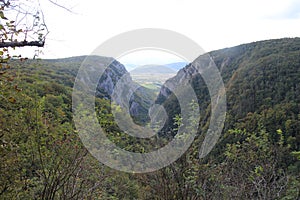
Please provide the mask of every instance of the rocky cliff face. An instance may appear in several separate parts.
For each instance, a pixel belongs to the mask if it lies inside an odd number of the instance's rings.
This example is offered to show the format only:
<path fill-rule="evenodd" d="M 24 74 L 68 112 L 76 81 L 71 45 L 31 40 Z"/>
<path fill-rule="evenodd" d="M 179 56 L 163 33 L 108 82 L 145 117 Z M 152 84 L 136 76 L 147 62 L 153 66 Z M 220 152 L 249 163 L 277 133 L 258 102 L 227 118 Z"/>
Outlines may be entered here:
<path fill-rule="evenodd" d="M 96 92 L 97 96 L 102 97 L 109 98 L 110 100 L 110 97 L 113 93 L 115 85 L 122 77 L 122 76 L 127 74 L 127 72 L 125 68 L 122 64 L 115 60 L 111 62 L 111 63 L 106 69 L 102 75 L 98 83 L 97 90 Z M 132 83 L 131 77 L 130 76 L 126 76 L 126 80 L 123 76 L 123 82 Z"/>
<path fill-rule="evenodd" d="M 155 95 L 151 90 L 143 87 L 132 81 L 132 78 L 123 65 L 113 58 L 100 56 L 77 56 L 79 57 L 74 57 L 59 59 L 51 59 L 43 61 L 58 68 L 57 70 L 62 74 L 67 73 L 75 78 L 77 76 L 79 82 L 78 91 L 82 90 L 87 93 L 97 97 L 112 100 L 112 96 L 114 102 L 127 110 L 136 122 L 140 122 L 143 123 L 149 121 L 148 110 L 154 100 Z M 73 87 L 73 83 L 71 83 L 66 80 L 70 85 L 70 87 Z M 63 68 L 57 66 L 64 66 Z"/>
<path fill-rule="evenodd" d="M 165 101 L 172 93 L 171 91 L 172 91 L 176 88 L 182 88 L 186 85 L 191 85 L 195 90 L 195 81 L 201 81 L 201 86 L 205 86 L 205 82 L 201 76 L 201 74 L 206 76 L 208 80 L 211 76 L 208 72 L 213 72 L 209 69 L 213 66 L 215 67 L 215 65 L 212 65 L 212 60 L 209 54 L 205 54 L 196 59 L 193 63 L 188 64 L 187 66 L 183 68 L 178 71 L 177 75 L 166 81 L 166 82 L 162 87 L 156 101 L 157 103 L 161 103 Z M 198 93 L 198 90 L 194 92 Z"/>
<path fill-rule="evenodd" d="M 158 96 L 157 101 L 157 102 L 161 102 L 160 103 L 164 101 L 173 93 L 170 91 L 177 87 L 176 86 L 180 84 L 183 85 L 189 82 L 194 75 L 198 73 L 196 69 L 190 64 L 184 68 L 180 70 L 179 71 L 176 76 L 173 77 L 166 81 L 166 82 L 162 87 Z"/>
<path fill-rule="evenodd" d="M 132 81 L 132 79 L 130 75 L 122 64 L 115 60 L 114 59 L 108 67 L 107 67 L 99 81 L 96 92 L 96 96 L 113 100 L 116 104 L 120 105 L 123 109 L 127 110 L 134 119 L 139 122 L 145 122 L 149 119 L 148 114 L 148 108 L 152 105 L 153 101 L 151 98 L 152 95 L 150 90 L 143 87 Z"/>

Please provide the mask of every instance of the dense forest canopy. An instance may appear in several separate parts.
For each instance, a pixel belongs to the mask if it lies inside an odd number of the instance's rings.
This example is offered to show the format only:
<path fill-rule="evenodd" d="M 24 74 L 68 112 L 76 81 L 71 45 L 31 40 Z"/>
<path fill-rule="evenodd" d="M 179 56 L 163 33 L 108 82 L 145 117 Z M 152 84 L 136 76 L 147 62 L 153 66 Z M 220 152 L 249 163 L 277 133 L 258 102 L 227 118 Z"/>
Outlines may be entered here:
<path fill-rule="evenodd" d="M 287 38 L 257 42 L 211 52 L 209 54 L 214 60 L 221 73 L 226 87 L 228 108 L 225 127 L 217 145 L 207 157 L 199 160 L 198 153 L 210 117 L 209 94 L 201 76 L 196 76 L 191 80 L 200 103 L 201 117 L 199 135 L 187 152 L 173 164 L 158 171 L 144 174 L 132 174 L 115 171 L 98 162 L 83 146 L 72 119 L 72 89 L 77 72 L 84 57 L 50 60 L 12 60 L 0 69 L 0 170 L 0 199 L 7 199 L 209 199 L 299 199 L 300 195 L 300 98 L 300 38 Z M 136 152 L 144 152 L 154 149 L 156 140 L 138 140 L 125 134 L 116 124 L 111 111 L 112 107 L 109 99 L 100 95 L 96 98 L 95 107 L 100 125 L 107 131 L 109 139 L 125 150 Z M 165 107 L 172 119 L 168 120 L 169 131 L 176 133 L 178 122 L 176 99 L 170 95 L 164 102 L 162 96 L 158 99 Z M 166 142 L 168 133 L 161 133 L 159 140 Z M 191 64 L 183 69 L 188 72 Z"/>

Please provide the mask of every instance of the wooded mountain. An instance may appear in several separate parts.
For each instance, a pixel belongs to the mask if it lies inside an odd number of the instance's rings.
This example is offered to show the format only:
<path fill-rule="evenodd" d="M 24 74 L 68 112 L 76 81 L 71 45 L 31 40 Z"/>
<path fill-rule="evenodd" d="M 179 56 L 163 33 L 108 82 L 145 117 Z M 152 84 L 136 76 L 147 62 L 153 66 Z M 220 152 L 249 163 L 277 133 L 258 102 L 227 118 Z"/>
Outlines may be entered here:
<path fill-rule="evenodd" d="M 279 197 L 279 188 L 275 188 L 273 184 L 280 184 L 270 181 L 274 178 L 282 179 L 279 171 L 283 170 L 291 174 L 296 173 L 299 181 L 300 163 L 294 155 L 299 155 L 300 143 L 300 38 L 285 38 L 255 42 L 210 52 L 198 58 L 192 63 L 179 71 L 176 76 L 166 82 L 174 88 L 178 85 L 188 83 L 192 85 L 197 96 L 201 115 L 198 143 L 194 148 L 198 149 L 208 127 L 211 110 L 210 95 L 205 82 L 195 66 L 200 62 L 206 61 L 208 57 L 213 60 L 223 79 L 226 91 L 227 101 L 227 110 L 225 126 L 219 142 L 207 158 L 207 162 L 214 160 L 216 168 L 220 167 L 218 173 L 225 174 L 215 183 L 226 187 L 233 186 L 232 190 L 226 190 L 218 187 L 219 192 L 202 198 L 230 199 L 235 198 L 242 199 L 265 198 L 271 199 Z M 167 88 L 163 86 L 156 102 L 164 105 L 169 117 L 169 121 L 161 133 L 166 136 L 170 136 L 170 132 L 176 128 L 176 115 L 180 113 L 180 108 L 175 95 Z M 264 194 L 251 192 L 247 184 L 258 184 L 259 180 L 265 183 Z M 260 175 L 255 179 L 245 174 L 259 166 L 265 175 Z M 223 195 L 229 191 L 241 193 L 230 196 Z M 198 177 L 195 181 L 202 180 L 205 188 L 205 180 Z M 265 169 L 271 166 L 273 162 L 273 169 L 269 171 Z M 264 158 L 257 156 L 261 153 L 266 154 Z M 223 171 L 224 169 L 232 171 L 232 174 Z M 250 147 L 256 142 L 256 148 Z M 246 181 L 247 177 L 254 182 Z M 298 189 L 297 198 L 299 198 L 300 194 Z M 239 189 L 236 187 L 246 184 Z M 267 148 L 261 152 L 260 148 Z M 269 154 L 276 153 L 275 157 Z M 183 193 L 182 197 L 188 195 Z M 233 180 L 238 181 L 233 184 Z M 217 187 L 212 187 L 213 191 Z M 272 177 L 269 173 L 273 173 Z M 257 142 L 251 141 L 253 139 Z"/>
<path fill-rule="evenodd" d="M 286 120 L 291 119 L 298 119 L 300 100 L 300 38 L 284 38 L 286 39 L 270 40 L 250 43 L 229 48 L 213 51 L 196 59 L 194 63 L 199 62 L 208 55 L 215 63 L 221 74 L 226 88 L 227 102 L 227 118 L 230 119 L 230 123 L 237 123 L 254 114 L 270 112 L 270 109 L 284 107 Z M 207 117 L 210 111 L 209 110 L 210 99 L 207 87 L 199 72 L 195 68 L 193 62 L 180 71 L 175 77 L 168 80 L 169 84 L 178 85 L 186 80 L 190 81 L 198 97 L 202 115 Z M 174 95 L 167 100 L 171 93 L 166 87 L 163 87 L 158 97 L 157 102 L 163 102 L 169 111 L 173 112 L 172 116 L 178 111 Z M 268 130 L 273 132 L 284 125 L 282 119 L 275 119 L 272 123 L 272 128 L 267 126 Z M 300 134 L 299 124 L 294 124 L 294 132 L 291 134 L 298 137 L 297 142 L 298 149 L 300 140 L 299 136 Z M 227 124 L 226 127 L 229 128 L 233 125 Z"/>
<path fill-rule="evenodd" d="M 136 122 L 144 123 L 148 120 L 148 110 L 154 100 L 154 94 L 151 90 L 139 85 L 132 81 L 131 77 L 123 65 L 117 61 L 112 58 L 103 57 L 99 56 L 81 56 L 79 57 L 74 57 L 62 59 L 47 60 L 43 60 L 41 64 L 48 66 L 50 63 L 56 67 L 58 67 L 62 70 L 67 70 L 73 67 L 74 71 L 70 74 L 75 77 L 79 67 L 83 64 L 86 69 L 91 71 L 96 70 L 100 70 L 106 66 L 108 66 L 103 74 L 99 80 L 97 88 L 95 93 L 96 97 L 102 98 L 110 100 L 116 83 L 122 79 L 124 85 L 128 85 L 127 90 L 129 91 L 126 93 L 131 93 L 134 95 L 132 97 L 128 97 L 128 99 L 117 98 L 115 103 L 123 107 L 128 107 L 129 112 Z M 92 77 L 94 73 L 90 73 L 91 77 L 89 78 L 100 78 L 98 77 Z M 132 92 L 133 88 L 137 88 L 138 89 Z M 125 93 L 123 97 L 127 95 Z"/>
<path fill-rule="evenodd" d="M 72 120 L 72 89 L 79 67 L 86 57 L 75 57 L 67 59 L 14 61 L 6 65 L 1 64 L 0 72 L 0 199 L 161 199 L 165 200 L 184 199 L 283 199 L 300 199 L 300 38 L 284 38 L 250 43 L 210 52 L 207 54 L 215 63 L 221 74 L 225 85 L 227 98 L 227 112 L 225 126 L 221 137 L 211 153 L 199 160 L 198 153 L 208 127 L 211 112 L 209 92 L 203 78 L 195 70 L 193 63 L 180 70 L 175 77 L 167 81 L 173 85 L 189 82 L 197 95 L 201 117 L 199 135 L 186 153 L 174 163 L 158 171 L 146 174 L 124 173 L 113 170 L 100 163 L 87 152 L 79 137 Z M 157 137 L 143 140 L 132 137 L 122 131 L 115 122 L 109 97 L 115 84 L 126 72 L 124 66 L 111 58 L 97 57 L 89 57 L 91 69 L 106 60 L 111 60 L 112 63 L 99 82 L 96 93 L 95 108 L 98 122 L 107 133 L 107 137 L 119 147 L 128 151 L 143 153 L 160 147 L 152 144 L 158 140 L 167 143 L 169 137 Z M 169 118 L 160 136 L 175 136 L 180 122 L 179 108 L 177 98 L 163 86 L 156 101 L 165 107 Z M 141 87 L 130 101 L 130 111 L 139 123 L 148 122 L 147 114 L 153 95 L 147 90 Z M 130 77 L 125 77 L 129 84 L 133 84 Z M 202 55 L 194 62 L 203 60 Z"/>

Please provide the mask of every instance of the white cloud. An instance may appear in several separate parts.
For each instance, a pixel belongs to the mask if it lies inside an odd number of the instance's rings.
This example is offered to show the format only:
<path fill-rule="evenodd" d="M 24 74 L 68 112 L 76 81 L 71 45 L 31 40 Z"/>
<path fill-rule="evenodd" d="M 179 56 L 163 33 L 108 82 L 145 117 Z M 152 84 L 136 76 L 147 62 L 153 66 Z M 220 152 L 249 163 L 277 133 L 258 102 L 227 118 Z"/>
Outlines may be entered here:
<path fill-rule="evenodd" d="M 153 0 L 149 1 L 133 0 L 120 0 L 100 1 L 84 0 L 62 1 L 62 4 L 72 8 L 76 14 L 70 13 L 51 4 L 46 0 L 42 0 L 42 5 L 44 9 L 47 24 L 50 32 L 44 52 L 44 58 L 52 58 L 73 56 L 89 54 L 99 45 L 106 40 L 120 33 L 134 29 L 143 28 L 160 28 L 169 29 L 183 34 L 195 41 L 207 51 L 223 48 L 254 41 L 275 38 L 300 36 L 300 20 L 297 16 L 297 9 L 293 9 L 297 2 L 292 0 L 283 1 L 279 0 L 267 0 L 263 1 L 255 0 L 250 1 L 226 0 L 228 1 L 214 0 L 205 1 L 197 0 Z M 271 17 L 280 15 L 282 12 L 286 17 L 279 18 Z"/>

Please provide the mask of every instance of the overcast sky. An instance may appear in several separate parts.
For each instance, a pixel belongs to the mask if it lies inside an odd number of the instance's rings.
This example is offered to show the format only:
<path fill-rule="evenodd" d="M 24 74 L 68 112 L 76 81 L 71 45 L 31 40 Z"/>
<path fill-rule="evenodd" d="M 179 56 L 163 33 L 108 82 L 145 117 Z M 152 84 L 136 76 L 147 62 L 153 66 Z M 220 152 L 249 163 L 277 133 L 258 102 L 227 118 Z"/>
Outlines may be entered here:
<path fill-rule="evenodd" d="M 50 30 L 43 53 L 42 58 L 58 58 L 83 55 L 88 55 L 100 44 L 110 38 L 121 33 L 135 29 L 142 28 L 160 28 L 172 30 L 183 34 L 198 43 L 205 51 L 209 51 L 254 41 L 287 37 L 300 37 L 300 0 L 205 0 L 99 0 L 60 0 L 59 3 L 73 11 L 72 13 L 53 5 L 46 0 L 40 0 L 45 15 L 45 19 L 49 30 Z"/>

